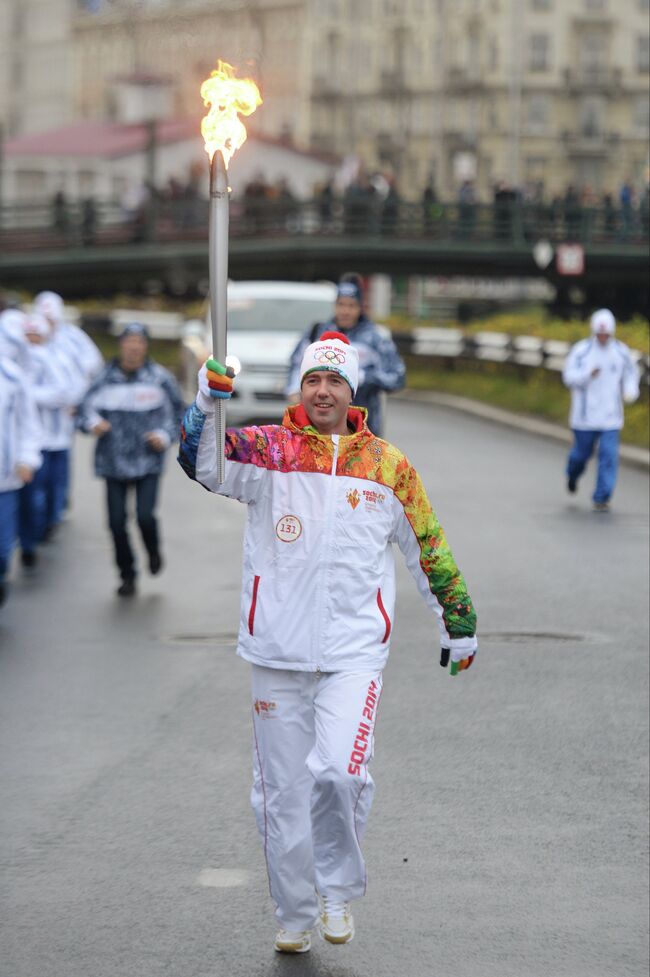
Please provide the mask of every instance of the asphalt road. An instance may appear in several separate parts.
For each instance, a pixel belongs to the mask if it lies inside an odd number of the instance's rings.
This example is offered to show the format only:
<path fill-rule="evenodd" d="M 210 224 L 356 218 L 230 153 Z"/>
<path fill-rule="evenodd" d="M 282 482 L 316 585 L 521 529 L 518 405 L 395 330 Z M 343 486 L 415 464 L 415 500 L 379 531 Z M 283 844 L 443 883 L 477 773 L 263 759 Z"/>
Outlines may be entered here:
<path fill-rule="evenodd" d="M 647 754 L 648 738 L 648 475 L 623 468 L 611 514 L 592 513 L 586 484 L 575 499 L 563 491 L 564 447 L 440 408 L 393 403 L 389 434 L 419 468 L 480 612 L 481 655 L 470 672 L 453 680 L 438 667 L 433 623 L 402 565 L 399 578 L 398 615 L 378 727 L 374 774 L 378 787 L 365 844 L 370 881 L 367 898 L 356 904 L 357 935 L 352 945 L 336 948 L 317 940 L 310 956 L 280 957 L 271 950 L 275 927 L 260 846 L 248 804 L 251 743 L 247 666 L 234 656 L 244 507 L 207 494 L 170 463 L 162 503 L 167 569 L 159 579 L 145 578 L 133 603 L 119 602 L 104 523 L 102 485 L 90 476 L 89 441 L 77 445 L 73 512 L 57 539 L 45 548 L 39 572 L 28 578 L 17 571 L 10 600 L 0 614 L 1 849 L 0 977 L 450 977 L 645 977 L 648 970 Z"/>

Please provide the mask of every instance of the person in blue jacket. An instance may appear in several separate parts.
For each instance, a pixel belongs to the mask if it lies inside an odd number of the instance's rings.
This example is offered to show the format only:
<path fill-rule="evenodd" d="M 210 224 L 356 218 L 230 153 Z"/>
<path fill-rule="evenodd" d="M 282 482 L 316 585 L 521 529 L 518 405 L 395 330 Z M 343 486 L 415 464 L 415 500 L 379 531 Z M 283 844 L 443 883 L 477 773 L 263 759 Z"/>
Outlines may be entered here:
<path fill-rule="evenodd" d="M 378 326 L 367 317 L 363 309 L 363 297 L 360 279 L 351 273 L 339 282 L 333 318 L 328 323 L 315 325 L 303 335 L 292 353 L 286 390 L 287 395 L 291 401 L 298 402 L 300 391 L 300 366 L 305 349 L 326 330 L 342 332 L 359 352 L 359 386 L 354 399 L 354 406 L 367 408 L 367 426 L 378 437 L 384 437 L 384 422 L 382 406 L 382 393 L 399 391 L 405 384 L 405 366 L 387 328 Z"/>
<path fill-rule="evenodd" d="M 148 556 L 149 570 L 155 576 L 162 568 L 158 522 L 155 513 L 160 475 L 163 469 L 165 452 L 177 438 L 184 411 L 184 404 L 177 384 L 170 372 L 148 357 L 148 331 L 141 323 L 131 323 L 125 327 L 120 337 L 119 356 L 107 365 L 91 385 L 78 410 L 78 427 L 96 437 L 95 473 L 106 480 L 108 520 L 114 544 L 115 558 L 122 581 L 116 593 L 123 598 L 135 594 L 136 564 L 127 529 L 127 498 L 131 489 L 135 492 L 137 521 Z"/>

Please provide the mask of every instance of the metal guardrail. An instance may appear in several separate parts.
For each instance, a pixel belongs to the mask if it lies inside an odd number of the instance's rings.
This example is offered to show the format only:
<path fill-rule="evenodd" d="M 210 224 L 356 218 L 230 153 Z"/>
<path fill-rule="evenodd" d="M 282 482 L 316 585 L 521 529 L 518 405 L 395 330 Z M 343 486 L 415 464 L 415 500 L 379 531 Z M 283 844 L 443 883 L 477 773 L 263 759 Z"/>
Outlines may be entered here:
<path fill-rule="evenodd" d="M 319 199 L 307 200 L 247 198 L 241 195 L 231 200 L 230 231 L 232 237 L 320 236 L 357 235 L 466 243 L 490 243 L 501 247 L 529 245 L 543 238 L 553 244 L 569 241 L 586 245 L 647 244 L 650 239 L 650 215 L 646 199 L 635 209 L 510 201 L 498 201 L 492 204 L 450 203 L 421 204 L 401 201 L 390 206 L 374 198 L 337 199 L 330 203 Z M 88 247 L 131 243 L 207 240 L 208 202 L 198 198 L 171 200 L 155 199 L 137 209 L 128 210 L 115 201 L 82 202 L 54 210 L 50 204 L 7 205 L 0 210 L 0 244 L 4 249 L 29 250 L 82 245 Z"/>
<path fill-rule="evenodd" d="M 451 359 L 480 360 L 489 362 L 510 364 L 526 368 L 541 368 L 560 373 L 572 344 L 561 340 L 547 340 L 530 336 L 513 336 L 504 333 L 482 332 L 468 335 L 455 328 L 421 327 L 407 334 L 397 333 L 393 335 L 400 352 L 404 355 L 439 357 Z M 642 385 L 650 387 L 650 356 L 632 348 L 631 354 L 637 365 Z"/>

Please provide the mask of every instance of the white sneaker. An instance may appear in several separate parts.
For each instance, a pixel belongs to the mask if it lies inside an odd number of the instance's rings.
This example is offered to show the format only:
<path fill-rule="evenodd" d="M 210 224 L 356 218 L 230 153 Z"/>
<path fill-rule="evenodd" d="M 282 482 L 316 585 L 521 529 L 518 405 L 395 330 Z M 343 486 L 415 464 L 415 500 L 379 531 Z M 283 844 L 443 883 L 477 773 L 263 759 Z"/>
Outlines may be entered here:
<path fill-rule="evenodd" d="M 319 930 L 320 934 L 324 939 L 333 944 L 342 944 L 349 943 L 355 935 L 354 922 L 349 902 L 338 902 L 319 895 L 320 911 Z"/>
<path fill-rule="evenodd" d="M 281 929 L 277 934 L 275 940 L 274 947 L 276 951 L 284 953 L 303 953 L 311 950 L 311 931 L 294 932 Z"/>

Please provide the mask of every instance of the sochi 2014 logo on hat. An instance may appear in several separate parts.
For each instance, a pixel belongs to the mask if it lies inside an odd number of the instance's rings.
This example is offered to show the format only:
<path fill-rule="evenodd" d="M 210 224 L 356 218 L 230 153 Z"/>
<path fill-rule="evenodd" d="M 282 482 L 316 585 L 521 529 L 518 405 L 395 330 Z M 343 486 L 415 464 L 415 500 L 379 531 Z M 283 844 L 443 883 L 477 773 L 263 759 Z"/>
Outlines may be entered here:
<path fill-rule="evenodd" d="M 343 365 L 346 361 L 346 356 L 344 351 L 331 346 L 325 346 L 323 347 L 317 347 L 314 352 L 314 357 L 316 361 L 324 365 L 333 365 L 331 366 Z"/>

